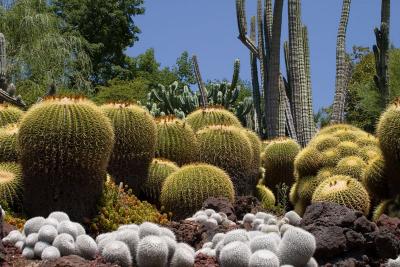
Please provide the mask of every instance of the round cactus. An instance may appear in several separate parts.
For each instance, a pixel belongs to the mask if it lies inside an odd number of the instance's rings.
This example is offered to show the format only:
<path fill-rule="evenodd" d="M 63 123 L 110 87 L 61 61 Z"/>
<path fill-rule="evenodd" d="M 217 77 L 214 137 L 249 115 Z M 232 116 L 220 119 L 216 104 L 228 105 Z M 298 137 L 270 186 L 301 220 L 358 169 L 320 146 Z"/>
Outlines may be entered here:
<path fill-rule="evenodd" d="M 199 149 L 197 139 L 195 134 L 193 130 L 189 124 L 179 119 L 172 117 L 162 117 L 157 120 L 157 138 L 156 157 L 168 159 L 176 163 L 180 166 L 197 161 L 198 157 Z"/>
<path fill-rule="evenodd" d="M 321 167 L 335 167 L 337 164 L 341 159 L 341 157 L 337 148 L 335 147 L 336 148 L 331 148 L 326 150 L 322 152 L 323 162 L 323 166 Z"/>
<path fill-rule="evenodd" d="M 149 166 L 155 154 L 157 133 L 156 130 L 156 125 L 150 113 L 141 107 L 136 105 L 115 103 L 117 104 L 107 104 L 100 107 L 111 120 L 115 134 L 115 142 L 108 166 L 108 171 L 118 184 L 122 182 L 127 185 L 137 193 L 139 192 L 140 186 L 147 178 Z"/>
<path fill-rule="evenodd" d="M 257 196 L 261 203 L 263 207 L 263 208 L 267 209 L 272 207 L 275 205 L 276 199 L 274 194 L 269 188 L 264 185 L 260 184 L 259 183 L 256 187 Z"/>
<path fill-rule="evenodd" d="M 135 261 L 134 257 L 136 256 L 138 243 L 139 243 L 139 236 L 138 231 L 137 231 L 130 229 L 126 229 L 122 230 L 119 230 L 115 235 L 115 240 L 117 240 L 125 243 L 128 247 L 132 256 L 132 260 Z"/>
<path fill-rule="evenodd" d="M 24 112 L 16 107 L 6 104 L 0 104 L 0 127 L 2 127 L 8 124 L 13 123 L 17 123 L 21 117 L 23 113 Z"/>
<path fill-rule="evenodd" d="M 123 267 L 128 267 L 132 266 L 132 257 L 128 248 L 125 243 L 124 243 L 120 241 L 112 241 L 108 243 L 107 243 L 104 248 L 101 255 L 103 256 L 103 257 L 107 262 L 116 263 Z"/>
<path fill-rule="evenodd" d="M 48 246 L 42 251 L 41 255 L 41 259 L 44 260 L 49 260 L 49 261 L 57 259 L 61 257 L 60 251 L 55 247 L 53 246 Z"/>
<path fill-rule="evenodd" d="M 387 171 L 383 157 L 379 156 L 372 161 L 367 167 L 362 178 L 362 182 L 369 194 L 372 200 L 380 200 L 385 199 L 391 197 L 389 196 L 388 179 L 388 175 Z"/>
<path fill-rule="evenodd" d="M 312 199 L 312 203 L 319 202 L 333 202 L 338 204 L 343 205 L 349 208 L 361 211 L 366 215 L 368 215 L 370 207 L 370 199 L 368 193 L 365 189 L 362 184 L 355 179 L 348 176 L 340 175 L 336 175 L 329 178 L 322 182 L 315 190 Z"/>
<path fill-rule="evenodd" d="M 354 156 L 350 156 L 344 158 L 339 161 L 335 169 L 335 173 L 337 174 L 350 176 L 360 181 L 367 165 L 366 164 L 360 157 Z"/>
<path fill-rule="evenodd" d="M 307 147 L 305 148 L 299 152 L 294 161 L 295 171 L 300 177 L 312 175 L 316 174 L 320 168 L 324 166 L 324 157 L 322 153 L 315 148 L 311 147 Z"/>
<path fill-rule="evenodd" d="M 351 130 L 356 131 L 360 130 L 356 127 L 349 124 L 332 124 L 334 125 L 330 125 L 323 128 L 319 131 L 317 136 L 323 135 L 327 134 L 328 135 L 336 132 L 342 130 Z"/>
<path fill-rule="evenodd" d="M 341 141 L 339 142 L 348 141 L 356 141 L 360 136 L 361 138 L 360 133 L 363 133 L 361 132 L 352 130 L 348 130 L 347 129 L 343 130 L 339 130 L 333 133 L 333 136 L 339 139 Z"/>
<path fill-rule="evenodd" d="M 182 168 L 168 176 L 163 185 L 160 199 L 161 203 L 168 211 L 172 211 L 175 217 L 186 218 L 188 217 L 201 208 L 204 201 L 210 197 L 225 197 L 232 201 L 234 200 L 234 190 L 232 182 L 227 174 L 222 170 L 214 166 L 206 164 L 192 164 L 181 167 Z"/>
<path fill-rule="evenodd" d="M 293 174 L 294 172 L 294 161 L 297 155 L 300 151 L 300 145 L 295 141 L 291 139 L 285 138 L 277 138 L 279 139 L 272 140 L 265 150 L 264 169 L 265 167 L 265 181 L 267 186 L 276 192 L 276 186 L 284 182 L 287 186 L 291 186 L 294 182 L 295 179 Z"/>
<path fill-rule="evenodd" d="M 110 121 L 95 104 L 87 100 L 78 98 L 52 98 L 35 105 L 27 112 L 21 121 L 18 137 L 18 144 L 20 149 L 24 186 L 24 208 L 29 216 L 46 215 L 55 210 L 61 210 L 66 212 L 76 221 L 82 221 L 84 217 L 89 218 L 96 214 L 98 202 L 101 196 L 106 175 L 106 169 L 114 141 L 114 133 Z"/>
<path fill-rule="evenodd" d="M 163 266 L 167 266 L 168 258 L 168 247 L 161 237 L 149 235 L 140 240 L 138 246 L 137 250 L 136 259 L 138 266 L 144 267 Z"/>
<path fill-rule="evenodd" d="M 342 158 L 350 156 L 355 156 L 359 155 L 360 148 L 356 143 L 349 141 L 344 141 L 340 143 L 336 148 L 338 152 L 339 158 Z"/>
<path fill-rule="evenodd" d="M 205 109 L 199 109 L 191 113 L 186 117 L 186 121 L 193 129 L 196 132 L 203 128 L 207 126 L 216 125 L 221 125 L 241 127 L 241 123 L 234 114 L 227 110 L 223 108 L 217 107 L 210 107 Z"/>
<path fill-rule="evenodd" d="M 392 201 L 391 199 L 387 199 L 382 201 L 374 208 L 372 216 L 372 221 L 376 222 L 377 221 L 378 221 L 381 216 L 382 215 L 386 213 L 387 213 L 387 209 L 389 205 Z"/>
<path fill-rule="evenodd" d="M 250 182 L 249 180 L 250 187 L 255 187 L 258 181 L 260 172 L 261 160 L 261 156 L 260 158 L 261 152 L 261 141 L 257 134 L 255 132 L 245 129 L 243 131 L 249 140 L 251 145 L 252 151 L 252 160 L 250 172 Z"/>
<path fill-rule="evenodd" d="M 313 255 L 315 251 L 316 247 L 316 241 L 314 236 L 310 233 L 300 228 L 296 227 L 291 227 L 286 230 L 280 243 L 278 249 L 278 254 L 281 265 L 288 264 L 295 266 L 302 266 L 306 265 Z"/>
<path fill-rule="evenodd" d="M 0 201 L 1 205 L 11 207 L 16 207 L 16 208 L 21 206 L 22 198 L 23 185 L 22 176 L 22 170 L 20 165 L 16 163 L 10 162 L 0 163 Z"/>
<path fill-rule="evenodd" d="M 248 267 L 251 255 L 251 251 L 248 245 L 242 242 L 238 241 L 234 241 L 224 246 L 221 251 L 219 256 L 219 260 L 221 267 Z"/>
<path fill-rule="evenodd" d="M 276 242 L 272 237 L 271 239 L 271 234 L 263 234 L 258 236 L 257 236 L 252 239 L 251 240 L 249 245 L 252 252 L 253 253 L 260 250 L 267 250 L 271 251 L 275 253 L 277 252 L 279 242 Z"/>
<path fill-rule="evenodd" d="M 155 203 L 158 203 L 161 190 L 163 184 L 166 178 L 171 174 L 178 170 L 180 168 L 176 164 L 170 161 L 161 159 L 154 159 L 150 165 L 148 172 L 148 178 L 146 182 L 141 186 L 141 189 L 146 198 L 150 200 Z"/>
<path fill-rule="evenodd" d="M 70 219 L 67 213 L 60 211 L 54 211 L 50 213 L 48 217 L 50 219 L 54 219 L 58 221 L 60 224 L 63 221 L 70 221 Z"/>
<path fill-rule="evenodd" d="M 73 237 L 70 234 L 64 233 L 57 235 L 52 244 L 55 247 L 59 250 L 62 256 L 66 256 L 75 254 L 76 250 L 75 242 Z"/>
<path fill-rule="evenodd" d="M 294 204 L 293 205 L 297 202 L 299 197 L 298 196 L 298 186 L 297 182 L 293 184 L 290 189 L 289 194 L 289 199 L 290 203 Z"/>
<path fill-rule="evenodd" d="M 17 143 L 18 125 L 16 124 L 8 124 L 0 129 L 0 162 L 14 162 L 18 161 L 19 157 L 19 154 L 17 148 Z"/>
<path fill-rule="evenodd" d="M 60 222 L 57 228 L 58 234 L 66 233 L 67 234 L 71 235 L 74 239 L 75 240 L 78 234 L 78 230 L 76 226 L 73 222 L 69 221 L 64 221 Z"/>
<path fill-rule="evenodd" d="M 322 135 L 315 137 L 309 144 L 310 146 L 314 146 L 317 150 L 322 151 L 326 150 L 327 149 L 332 148 L 336 146 L 340 143 L 340 139 L 338 137 L 323 135 Z"/>
<path fill-rule="evenodd" d="M 172 258 L 170 266 L 173 267 L 191 267 L 194 265 L 195 257 L 195 253 L 191 250 L 183 246 L 179 246 L 181 245 L 179 243 Z"/>
<path fill-rule="evenodd" d="M 38 241 L 42 241 L 47 243 L 52 244 L 52 243 L 58 234 L 57 229 L 50 225 L 43 225 L 40 229 L 38 233 Z"/>
<path fill-rule="evenodd" d="M 90 260 L 95 258 L 98 251 L 98 248 L 96 243 L 93 239 L 93 238 L 87 235 L 79 235 L 76 239 L 76 249 L 78 254 L 82 257 L 86 259 Z"/>
<path fill-rule="evenodd" d="M 250 142 L 246 135 L 243 133 L 242 129 L 232 126 L 225 126 L 220 125 L 216 126 L 209 126 L 197 132 L 200 149 L 200 161 L 214 165 L 226 171 L 230 176 L 235 187 L 236 194 L 240 195 L 245 194 L 250 190 L 250 184 L 251 182 L 249 176 L 251 172 L 252 162 L 252 154 L 253 154 Z"/>
<path fill-rule="evenodd" d="M 278 267 L 280 266 L 279 259 L 274 253 L 269 250 L 259 250 L 257 251 L 251 255 L 249 263 L 249 267 L 262 267 L 260 266 L 267 267 Z"/>

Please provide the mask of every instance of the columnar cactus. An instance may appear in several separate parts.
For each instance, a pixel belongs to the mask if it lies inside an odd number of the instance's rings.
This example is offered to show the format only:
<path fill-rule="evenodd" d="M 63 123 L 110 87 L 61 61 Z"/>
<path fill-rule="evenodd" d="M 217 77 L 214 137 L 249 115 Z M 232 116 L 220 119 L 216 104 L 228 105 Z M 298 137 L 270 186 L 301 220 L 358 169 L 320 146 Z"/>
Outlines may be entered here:
<path fill-rule="evenodd" d="M 185 122 L 181 120 L 177 119 L 173 117 L 163 117 L 157 119 L 157 136 L 156 157 L 168 159 L 176 163 L 180 166 L 186 164 L 197 161 L 198 157 L 199 149 L 197 139 L 193 130 L 191 126 Z"/>
<path fill-rule="evenodd" d="M 135 105 L 116 103 L 118 104 L 107 104 L 100 107 L 111 120 L 115 134 L 115 143 L 111 157 L 108 166 L 108 171 L 117 183 L 122 182 L 126 184 L 136 192 L 139 192 L 140 187 L 147 179 L 149 165 L 154 157 L 156 146 L 156 126 L 151 115 L 144 109 Z"/>
<path fill-rule="evenodd" d="M 187 218 L 202 207 L 203 202 L 209 197 L 225 197 L 232 201 L 234 200 L 234 194 L 235 194 L 232 182 L 227 174 L 222 170 L 214 166 L 206 164 L 192 164 L 184 166 L 179 170 L 168 176 L 163 185 L 160 198 L 161 204 L 168 211 L 172 211 L 174 218 Z"/>
<path fill-rule="evenodd" d="M 197 133 L 200 150 L 200 161 L 215 165 L 228 172 L 234 184 L 237 195 L 246 194 L 249 190 L 249 185 L 251 182 L 249 178 L 252 166 L 252 150 L 250 141 L 240 128 L 229 126 L 216 125 L 207 127 L 201 130 Z"/>
<path fill-rule="evenodd" d="M 59 210 L 66 211 L 75 221 L 81 221 L 86 217 L 95 215 L 98 202 L 102 194 L 107 165 L 112 149 L 114 141 L 114 133 L 110 121 L 97 106 L 90 101 L 79 98 L 52 98 L 33 106 L 21 121 L 18 139 L 18 143 L 21 154 L 21 162 L 23 170 L 24 196 L 24 207 L 28 215 L 32 216 L 49 214 L 52 210 Z"/>

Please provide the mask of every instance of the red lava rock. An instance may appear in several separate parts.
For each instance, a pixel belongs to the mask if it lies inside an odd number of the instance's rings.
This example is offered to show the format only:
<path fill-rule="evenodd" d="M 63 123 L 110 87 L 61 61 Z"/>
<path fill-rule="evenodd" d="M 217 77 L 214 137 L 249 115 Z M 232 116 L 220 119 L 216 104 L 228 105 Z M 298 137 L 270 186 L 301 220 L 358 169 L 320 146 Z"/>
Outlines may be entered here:
<path fill-rule="evenodd" d="M 196 248 L 202 241 L 202 234 L 206 231 L 204 227 L 201 225 L 193 221 L 183 220 L 179 222 L 176 222 L 172 221 L 165 226 L 166 227 L 173 231 L 176 236 L 177 241 L 186 243 Z"/>
<path fill-rule="evenodd" d="M 211 257 L 207 255 L 200 253 L 197 256 L 196 255 L 194 267 L 218 267 L 220 266 L 218 263 L 216 258 L 215 257 Z"/>
<path fill-rule="evenodd" d="M 232 204 L 227 198 L 222 197 L 214 198 L 216 197 L 211 197 L 204 201 L 203 204 L 203 208 L 206 209 L 212 209 L 216 211 L 217 212 L 222 212 L 226 214 L 229 220 L 236 222 L 237 219 L 235 214 L 235 210 Z"/>
<path fill-rule="evenodd" d="M 253 196 L 239 196 L 238 198 L 237 196 L 234 204 L 235 214 L 238 220 L 241 220 L 244 216 L 244 215 L 248 213 L 252 213 L 254 214 L 260 211 L 267 211 L 263 208 L 262 208 L 261 204 L 257 198 Z"/>
<path fill-rule="evenodd" d="M 95 260 L 89 261 L 82 258 L 76 255 L 71 255 L 69 256 L 65 256 L 53 261 L 43 261 L 37 266 L 40 267 L 76 267 L 74 266 L 81 267 L 118 267 L 119 265 L 108 263 L 105 262 L 101 257 L 97 257 Z"/>

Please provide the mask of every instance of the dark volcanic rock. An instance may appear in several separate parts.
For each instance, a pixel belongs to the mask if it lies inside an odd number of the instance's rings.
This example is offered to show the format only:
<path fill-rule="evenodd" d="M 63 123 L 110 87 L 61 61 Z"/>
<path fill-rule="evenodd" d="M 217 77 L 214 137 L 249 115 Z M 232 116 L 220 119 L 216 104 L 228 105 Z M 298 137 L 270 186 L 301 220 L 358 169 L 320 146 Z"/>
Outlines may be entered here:
<path fill-rule="evenodd" d="M 197 256 L 196 255 L 194 267 L 218 267 L 220 266 L 218 263 L 216 258 L 215 257 L 211 257 L 207 255 L 200 253 Z"/>
<path fill-rule="evenodd" d="M 176 236 L 177 241 L 186 243 L 194 247 L 202 242 L 202 234 L 206 231 L 204 227 L 201 225 L 193 221 L 185 220 L 181 220 L 183 221 L 177 222 L 172 221 L 165 226 L 166 227 L 173 231 Z"/>
<path fill-rule="evenodd" d="M 389 258 L 396 258 L 400 251 L 400 241 L 398 237 L 398 227 L 400 224 L 400 220 L 392 219 L 383 216 L 380 221 L 376 224 L 370 221 L 360 212 L 332 203 L 322 203 L 311 204 L 306 210 L 301 223 L 301 227 L 315 235 L 317 246 L 314 256 L 320 265 L 333 266 L 378 266 L 383 261 Z"/>
<path fill-rule="evenodd" d="M 43 261 L 37 266 L 40 267 L 76 267 L 74 266 L 81 267 L 118 267 L 119 265 L 108 263 L 105 262 L 103 258 L 97 257 L 95 260 L 91 261 L 86 260 L 76 255 L 71 255 L 69 256 L 65 256 L 53 261 Z"/>
<path fill-rule="evenodd" d="M 227 198 L 221 197 L 217 198 L 213 197 L 209 197 L 206 201 L 203 202 L 203 208 L 206 209 L 212 209 L 216 211 L 217 212 L 222 212 L 226 214 L 229 220 L 236 222 L 237 219 L 235 214 L 235 210 L 232 204 Z"/>
<path fill-rule="evenodd" d="M 261 204 L 257 198 L 253 196 L 239 196 L 238 198 L 237 196 L 234 205 L 235 214 L 238 220 L 241 220 L 245 214 L 249 213 L 253 213 L 254 214 L 260 211 L 265 211 L 264 207 L 263 209 L 261 205 Z"/>

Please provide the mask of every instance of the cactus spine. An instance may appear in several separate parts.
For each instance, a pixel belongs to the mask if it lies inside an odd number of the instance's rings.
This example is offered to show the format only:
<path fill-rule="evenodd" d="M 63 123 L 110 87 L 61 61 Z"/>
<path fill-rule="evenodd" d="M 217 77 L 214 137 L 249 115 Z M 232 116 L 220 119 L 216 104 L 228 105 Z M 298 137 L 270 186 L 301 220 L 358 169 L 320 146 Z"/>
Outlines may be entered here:
<path fill-rule="evenodd" d="M 346 38 L 346 33 L 348 22 L 350 10 L 351 0 L 343 0 L 342 10 L 340 22 L 337 36 L 336 57 L 336 87 L 334 100 L 333 107 L 332 118 L 331 123 L 340 123 L 344 122 L 344 115 L 345 102 L 347 87 L 346 81 L 347 79 L 346 75 L 346 71 L 349 65 L 350 64 L 346 58 L 345 44 Z"/>

